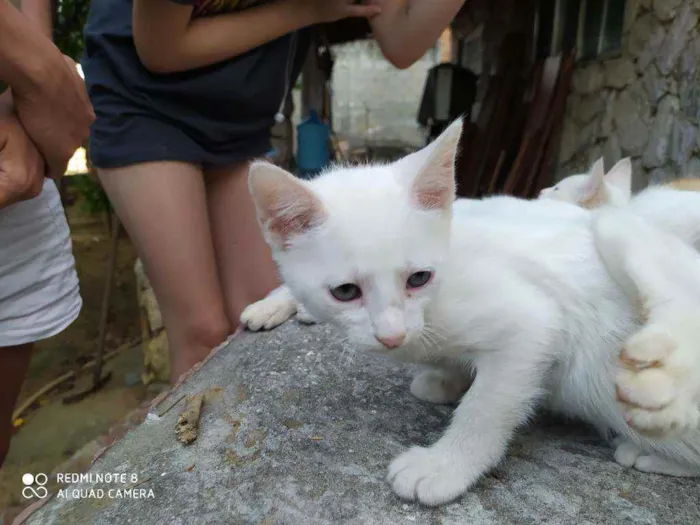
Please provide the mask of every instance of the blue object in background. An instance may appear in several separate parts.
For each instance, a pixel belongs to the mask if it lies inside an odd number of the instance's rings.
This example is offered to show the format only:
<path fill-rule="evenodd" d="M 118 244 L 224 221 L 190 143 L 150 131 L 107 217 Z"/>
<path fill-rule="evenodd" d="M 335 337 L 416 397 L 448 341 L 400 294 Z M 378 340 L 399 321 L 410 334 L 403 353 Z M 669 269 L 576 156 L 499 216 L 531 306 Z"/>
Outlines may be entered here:
<path fill-rule="evenodd" d="M 297 163 L 298 173 L 300 177 L 305 178 L 312 176 L 320 172 L 328 163 L 330 159 L 329 145 L 330 135 L 330 127 L 320 119 L 316 111 L 312 110 L 308 118 L 301 122 L 297 127 Z"/>

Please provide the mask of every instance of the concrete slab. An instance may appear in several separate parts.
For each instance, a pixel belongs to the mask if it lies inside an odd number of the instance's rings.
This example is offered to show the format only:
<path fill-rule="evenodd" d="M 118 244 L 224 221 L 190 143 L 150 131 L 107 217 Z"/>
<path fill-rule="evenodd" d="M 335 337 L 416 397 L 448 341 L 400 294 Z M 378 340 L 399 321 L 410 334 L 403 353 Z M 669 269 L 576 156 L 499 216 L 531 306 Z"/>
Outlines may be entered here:
<path fill-rule="evenodd" d="M 155 413 L 160 413 L 184 394 L 207 392 L 198 440 L 186 447 L 175 440 L 174 427 L 184 401 L 160 418 L 153 416 L 110 448 L 93 466 L 89 473 L 136 475 L 138 481 L 123 483 L 85 483 L 69 487 L 64 495 L 72 496 L 74 490 L 104 489 L 104 497 L 54 498 L 27 519 L 33 525 L 272 524 L 423 524 L 516 525 L 700 524 L 700 486 L 697 480 L 650 475 L 624 469 L 613 461 L 612 450 L 589 429 L 580 425 L 544 419 L 519 434 L 502 466 L 484 479 L 460 501 L 434 510 L 400 501 L 383 480 L 390 460 L 411 444 L 428 444 L 437 439 L 449 420 L 451 409 L 420 402 L 408 393 L 412 369 L 374 356 L 354 353 L 331 328 L 320 326 L 304 327 L 289 322 L 273 332 L 241 335 L 225 346 L 160 404 Z M 116 489 L 131 489 L 146 498 L 117 497 Z"/>

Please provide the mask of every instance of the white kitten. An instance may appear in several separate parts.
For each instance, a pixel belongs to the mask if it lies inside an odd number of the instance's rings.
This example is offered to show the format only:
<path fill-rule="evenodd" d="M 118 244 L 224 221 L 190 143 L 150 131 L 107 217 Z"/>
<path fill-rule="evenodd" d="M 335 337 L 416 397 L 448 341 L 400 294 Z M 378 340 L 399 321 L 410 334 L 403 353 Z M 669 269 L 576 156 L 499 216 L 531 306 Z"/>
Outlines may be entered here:
<path fill-rule="evenodd" d="M 632 193 L 632 170 L 631 161 L 628 157 L 621 160 L 606 174 L 604 170 L 604 163 L 601 157 L 594 164 L 588 174 L 577 174 L 565 178 L 555 185 L 541 191 L 538 198 L 557 200 L 571 203 L 587 209 L 593 209 L 606 204 L 619 205 L 625 205 L 630 200 Z"/>
<path fill-rule="evenodd" d="M 355 346 L 401 359 L 437 365 L 415 378 L 411 390 L 416 396 L 436 402 L 457 401 L 476 375 L 456 409 L 452 423 L 441 438 L 431 447 L 413 447 L 391 463 L 388 478 L 398 496 L 431 505 L 440 504 L 459 496 L 505 457 L 507 446 L 516 429 L 527 420 L 541 401 L 552 409 L 587 420 L 604 432 L 615 431 L 642 450 L 688 471 L 700 466 L 700 430 L 658 443 L 642 435 L 627 424 L 615 400 L 616 359 L 623 342 L 640 329 L 640 321 L 622 287 L 610 276 L 596 248 L 590 211 L 555 200 L 526 201 L 510 197 L 455 201 L 454 160 L 462 122 L 456 122 L 429 146 L 394 163 L 333 170 L 311 181 L 301 181 L 271 164 L 253 163 L 250 174 L 250 187 L 262 227 L 285 282 L 311 314 L 342 329 Z M 700 220 L 693 221 L 700 208 L 700 194 L 692 201 L 678 204 L 658 219 L 678 236 L 700 236 Z M 665 206 L 648 206 L 654 218 Z M 649 211 L 640 204 L 637 214 Z"/>

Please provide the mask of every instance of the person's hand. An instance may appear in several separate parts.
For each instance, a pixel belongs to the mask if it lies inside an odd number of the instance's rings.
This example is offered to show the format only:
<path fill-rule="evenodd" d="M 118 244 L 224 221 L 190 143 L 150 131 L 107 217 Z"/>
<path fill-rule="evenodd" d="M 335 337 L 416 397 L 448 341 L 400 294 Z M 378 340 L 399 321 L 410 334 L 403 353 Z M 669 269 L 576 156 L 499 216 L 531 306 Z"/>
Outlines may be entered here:
<path fill-rule="evenodd" d="M 7 96 L 0 103 L 0 209 L 20 201 L 34 198 L 41 193 L 45 178 L 45 165 L 44 160 L 24 128 L 13 112 Z"/>
<path fill-rule="evenodd" d="M 375 2 L 366 0 L 360 4 L 355 0 L 297 0 L 302 8 L 309 10 L 314 23 L 328 23 L 347 18 L 372 18 L 380 14 L 381 10 L 379 6 Z"/>
<path fill-rule="evenodd" d="M 56 49 L 55 53 L 49 53 L 42 61 L 34 76 L 33 82 L 13 87 L 15 111 L 22 125 L 45 160 L 47 169 L 46 175 L 56 180 L 64 174 L 68 163 L 78 147 L 83 144 L 89 133 L 89 127 L 95 118 L 84 83 L 77 72 L 75 61 L 63 55 Z"/>

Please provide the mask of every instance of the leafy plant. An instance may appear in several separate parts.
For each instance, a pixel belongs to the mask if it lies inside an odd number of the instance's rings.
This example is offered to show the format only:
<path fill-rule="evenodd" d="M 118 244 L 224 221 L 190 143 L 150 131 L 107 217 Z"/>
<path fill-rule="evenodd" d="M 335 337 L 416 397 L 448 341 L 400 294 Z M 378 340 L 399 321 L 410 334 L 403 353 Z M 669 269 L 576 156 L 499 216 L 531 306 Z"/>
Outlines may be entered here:
<path fill-rule="evenodd" d="M 89 176 L 85 175 L 70 176 L 71 184 L 74 188 L 81 196 L 79 206 L 82 211 L 93 214 L 108 212 L 111 208 L 108 198 L 101 186 Z"/>
<path fill-rule="evenodd" d="M 87 17 L 89 9 L 90 0 L 52 0 L 53 12 L 53 30 L 54 41 L 58 48 L 65 54 L 78 61 L 82 54 L 84 45 L 83 38 L 83 30 Z"/>

